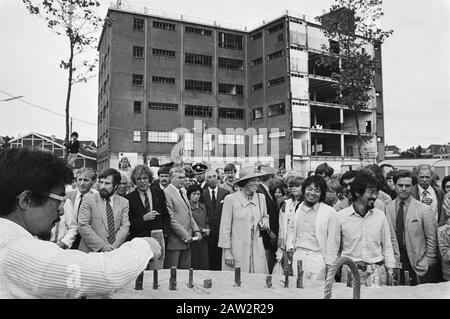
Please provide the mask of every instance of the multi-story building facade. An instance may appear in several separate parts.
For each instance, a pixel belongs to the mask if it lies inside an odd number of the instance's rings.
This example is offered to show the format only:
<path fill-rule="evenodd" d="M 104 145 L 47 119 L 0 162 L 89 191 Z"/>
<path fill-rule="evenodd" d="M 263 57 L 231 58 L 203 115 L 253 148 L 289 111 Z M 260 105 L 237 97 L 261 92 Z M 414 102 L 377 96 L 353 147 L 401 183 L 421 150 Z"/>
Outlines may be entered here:
<path fill-rule="evenodd" d="M 336 103 L 337 94 L 332 87 L 331 70 L 317 66 L 315 62 L 322 55 L 322 44 L 333 47 L 322 33 L 321 26 L 302 17 L 286 14 L 253 30 L 226 28 L 216 24 L 203 24 L 115 7 L 109 9 L 98 48 L 100 53 L 98 112 L 98 157 L 99 169 L 116 166 L 120 157 L 125 154 L 141 163 L 154 156 L 164 161 L 175 160 L 207 161 L 215 168 L 226 162 L 241 163 L 245 161 L 267 163 L 307 173 L 320 163 L 327 162 L 339 171 L 360 163 L 358 156 L 356 126 L 352 112 L 345 106 Z M 364 145 L 363 156 L 368 163 L 384 157 L 382 85 L 380 72 L 373 90 L 373 98 L 368 109 L 360 114 L 360 128 L 367 141 Z M 377 57 L 381 66 L 381 47 L 367 46 L 365 51 Z"/>

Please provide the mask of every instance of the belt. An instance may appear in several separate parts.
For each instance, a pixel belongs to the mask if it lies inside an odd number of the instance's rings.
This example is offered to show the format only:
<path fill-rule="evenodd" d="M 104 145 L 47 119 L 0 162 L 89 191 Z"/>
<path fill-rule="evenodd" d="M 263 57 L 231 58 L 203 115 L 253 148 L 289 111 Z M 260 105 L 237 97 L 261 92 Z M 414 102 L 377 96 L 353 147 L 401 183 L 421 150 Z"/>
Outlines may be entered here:
<path fill-rule="evenodd" d="M 320 249 L 319 251 L 315 251 L 311 250 L 298 247 L 297 246 L 296 251 L 298 251 L 306 255 L 317 254 L 321 254 L 321 253 Z"/>
<path fill-rule="evenodd" d="M 359 262 L 355 262 L 356 267 L 361 270 L 365 272 L 367 270 L 367 266 L 370 265 L 376 265 L 380 266 L 383 265 L 383 261 L 382 261 L 375 263 L 368 263 L 361 261 L 357 261 Z"/>

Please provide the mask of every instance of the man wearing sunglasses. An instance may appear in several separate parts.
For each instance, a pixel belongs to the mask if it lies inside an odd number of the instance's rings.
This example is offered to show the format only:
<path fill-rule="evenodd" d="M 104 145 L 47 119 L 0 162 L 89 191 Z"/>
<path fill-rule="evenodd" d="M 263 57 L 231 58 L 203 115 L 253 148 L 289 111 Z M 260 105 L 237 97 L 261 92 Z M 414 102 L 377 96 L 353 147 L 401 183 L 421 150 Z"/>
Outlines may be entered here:
<path fill-rule="evenodd" d="M 0 153 L 0 298 L 77 298 L 85 296 L 102 296 L 109 295 L 134 279 L 144 270 L 152 257 L 158 258 L 160 254 L 160 245 L 152 238 L 136 238 L 110 253 L 92 253 L 88 254 L 78 251 L 62 249 L 53 242 L 49 241 L 52 227 L 59 221 L 64 203 L 65 186 L 73 180 L 72 170 L 60 159 L 48 152 L 25 149 L 8 149 Z"/>

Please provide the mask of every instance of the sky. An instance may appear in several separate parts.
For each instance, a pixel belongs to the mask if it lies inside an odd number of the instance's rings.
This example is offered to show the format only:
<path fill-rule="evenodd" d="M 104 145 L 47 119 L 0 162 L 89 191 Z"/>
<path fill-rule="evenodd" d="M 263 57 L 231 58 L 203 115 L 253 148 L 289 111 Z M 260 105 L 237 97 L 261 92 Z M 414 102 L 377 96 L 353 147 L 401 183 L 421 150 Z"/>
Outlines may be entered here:
<path fill-rule="evenodd" d="M 385 0 L 383 4 L 384 17 L 382 23 L 383 29 L 394 29 L 394 34 L 382 45 L 382 52 L 385 123 L 385 143 L 405 149 L 411 146 L 450 143 L 450 59 L 448 55 L 450 47 L 450 0 Z M 33 131 L 65 138 L 65 122 L 64 113 L 67 88 L 67 73 L 59 67 L 60 60 L 68 56 L 68 43 L 65 37 L 58 36 L 50 31 L 42 19 L 29 15 L 21 0 L 0 0 L 0 100 L 10 98 L 5 92 L 15 96 L 23 95 L 22 100 L 0 101 L 0 134 L 16 137 Z M 287 10 L 313 17 L 319 15 L 332 4 L 333 0 L 150 0 L 122 0 L 123 4 L 140 8 L 146 7 L 150 10 L 222 22 L 251 29 L 273 18 L 280 16 Z M 97 103 L 98 83 L 96 76 L 86 84 L 74 85 L 70 112 L 73 119 L 73 130 L 79 132 L 81 140 L 97 140 Z M 110 1 L 100 0 L 99 16 L 105 17 Z M 53 114 L 38 107 L 49 109 Z"/>

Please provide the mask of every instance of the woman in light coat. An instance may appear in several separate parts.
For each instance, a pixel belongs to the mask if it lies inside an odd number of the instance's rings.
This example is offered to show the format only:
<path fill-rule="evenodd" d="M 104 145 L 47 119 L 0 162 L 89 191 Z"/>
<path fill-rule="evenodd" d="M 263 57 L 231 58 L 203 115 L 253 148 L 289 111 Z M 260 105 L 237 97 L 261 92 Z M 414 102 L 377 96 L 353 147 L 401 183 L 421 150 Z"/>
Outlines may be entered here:
<path fill-rule="evenodd" d="M 242 189 L 225 197 L 223 206 L 220 226 L 218 246 L 223 248 L 222 261 L 222 270 L 232 270 L 236 267 L 240 267 L 242 272 L 268 274 L 268 266 L 265 251 L 260 233 L 269 229 L 269 217 L 267 213 L 264 195 L 256 193 L 259 185 L 259 177 L 264 176 L 252 167 L 245 167 L 240 172 L 240 178 L 236 181 Z"/>

